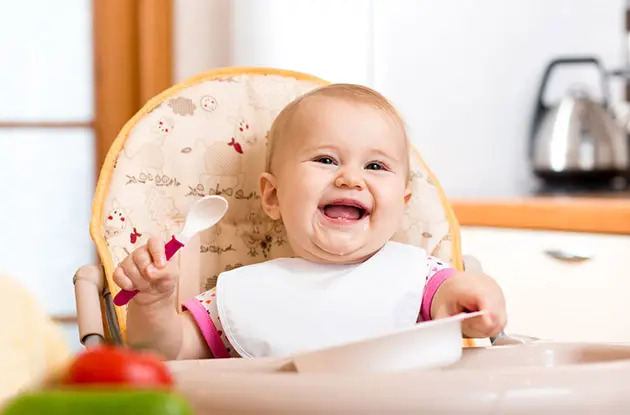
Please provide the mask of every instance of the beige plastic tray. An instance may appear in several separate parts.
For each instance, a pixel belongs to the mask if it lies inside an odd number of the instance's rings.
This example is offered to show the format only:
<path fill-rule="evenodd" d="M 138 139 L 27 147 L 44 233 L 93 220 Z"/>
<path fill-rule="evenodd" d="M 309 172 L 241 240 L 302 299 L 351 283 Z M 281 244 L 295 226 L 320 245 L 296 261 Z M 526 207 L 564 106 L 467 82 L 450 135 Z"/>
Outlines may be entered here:
<path fill-rule="evenodd" d="M 465 349 L 460 361 L 446 368 L 386 374 L 347 374 L 297 373 L 289 359 L 241 359 L 170 362 L 180 393 L 186 396 L 199 414 L 371 414 L 399 413 L 419 414 L 529 414 L 536 413 L 577 414 L 630 413 L 630 345 L 570 344 L 536 342 L 525 345 Z"/>

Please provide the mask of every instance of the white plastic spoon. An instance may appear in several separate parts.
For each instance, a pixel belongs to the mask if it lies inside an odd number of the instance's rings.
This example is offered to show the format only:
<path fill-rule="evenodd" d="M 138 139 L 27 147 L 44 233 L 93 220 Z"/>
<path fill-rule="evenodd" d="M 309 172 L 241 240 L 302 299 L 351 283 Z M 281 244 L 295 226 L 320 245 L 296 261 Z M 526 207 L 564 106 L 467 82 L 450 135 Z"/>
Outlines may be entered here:
<path fill-rule="evenodd" d="M 207 229 L 218 223 L 225 214 L 228 207 L 228 202 L 222 197 L 215 194 L 210 196 L 206 196 L 194 202 L 186 216 L 184 227 L 180 232 L 172 237 L 170 241 L 165 244 L 165 253 L 167 261 L 171 259 L 177 251 L 187 243 L 189 239 L 197 233 Z M 122 306 L 126 304 L 137 294 L 138 290 L 129 291 L 122 289 L 115 297 L 113 301 L 115 305 Z"/>

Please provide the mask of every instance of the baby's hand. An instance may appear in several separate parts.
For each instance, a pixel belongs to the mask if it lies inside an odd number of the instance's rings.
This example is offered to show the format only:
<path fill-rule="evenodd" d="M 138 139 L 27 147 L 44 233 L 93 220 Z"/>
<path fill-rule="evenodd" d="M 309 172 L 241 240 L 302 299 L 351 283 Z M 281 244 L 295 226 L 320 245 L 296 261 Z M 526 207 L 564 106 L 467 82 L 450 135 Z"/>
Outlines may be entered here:
<path fill-rule="evenodd" d="M 498 284 L 490 277 L 481 273 L 461 272 L 454 275 L 443 283 L 436 293 L 431 306 L 431 314 L 433 319 L 443 318 L 465 312 L 484 310 L 488 312 L 482 316 L 462 321 L 462 332 L 465 337 L 474 338 L 480 338 L 496 336 L 505 326 L 507 320 L 504 296 Z"/>
<path fill-rule="evenodd" d="M 138 294 L 132 299 L 139 304 L 149 304 L 171 296 L 175 290 L 177 277 L 166 268 L 167 264 L 165 252 L 164 244 L 158 237 L 151 237 L 148 241 L 146 245 L 141 246 L 135 250 L 123 260 L 114 271 L 113 278 L 114 282 L 121 288 L 129 291 L 138 290 Z"/>

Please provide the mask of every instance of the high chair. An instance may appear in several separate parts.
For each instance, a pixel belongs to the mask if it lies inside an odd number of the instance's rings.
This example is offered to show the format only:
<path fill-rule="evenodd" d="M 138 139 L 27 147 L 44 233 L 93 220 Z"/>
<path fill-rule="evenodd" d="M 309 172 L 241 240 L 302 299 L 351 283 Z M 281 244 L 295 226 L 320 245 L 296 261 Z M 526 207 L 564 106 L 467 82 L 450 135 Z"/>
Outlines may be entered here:
<path fill-rule="evenodd" d="M 90 231 L 103 265 L 82 266 L 75 275 L 75 289 L 81 341 L 87 348 L 107 340 L 122 344 L 126 336 L 126 307 L 114 307 L 112 297 L 120 291 L 111 279 L 115 265 L 154 234 L 166 240 L 179 231 L 191 203 L 205 195 L 220 194 L 229 201 L 229 210 L 219 224 L 189 241 L 168 266 L 179 267 L 178 303 L 214 287 L 218 276 L 224 270 L 291 254 L 281 222 L 270 221 L 260 208 L 258 178 L 264 167 L 266 135 L 274 118 L 290 100 L 327 82 L 307 74 L 267 68 L 225 68 L 204 73 L 172 87 L 150 100 L 122 129 L 108 152 L 99 178 L 94 200 Z M 448 414 L 465 411 L 470 414 L 516 414 L 537 412 L 550 413 L 627 413 L 630 403 L 625 380 L 630 376 L 630 346 L 574 345 L 535 342 L 521 346 L 466 347 L 461 361 L 449 368 L 363 377 L 339 375 L 294 375 L 281 359 L 224 359 L 169 362 L 180 391 L 200 414 L 247 413 L 268 414 L 317 413 L 415 413 Z M 413 194 L 395 240 L 415 245 L 461 269 L 480 268 L 478 260 L 462 257 L 458 223 L 435 176 L 414 149 L 411 165 Z M 466 340 L 465 345 L 482 345 Z"/>
<path fill-rule="evenodd" d="M 219 272 L 240 266 L 291 254 L 281 222 L 271 221 L 262 210 L 259 199 L 259 176 L 264 167 L 267 131 L 278 112 L 294 98 L 328 82 L 307 74 L 268 68 L 223 68 L 198 75 L 172 87 L 153 98 L 124 126 L 109 150 L 100 174 L 93 204 L 90 232 L 98 251 L 102 265 L 88 265 L 80 268 L 75 275 L 75 288 L 81 340 L 86 346 L 110 338 L 115 342 L 124 342 L 126 330 L 126 307 L 113 306 L 112 299 L 119 290 L 112 280 L 113 271 L 117 264 L 153 234 L 167 240 L 183 226 L 184 217 L 191 203 L 204 195 L 219 194 L 228 199 L 230 209 L 219 224 L 188 243 L 174 262 L 180 272 L 178 298 L 180 302 L 215 286 Z M 414 149 L 412 164 L 412 196 L 401 228 L 394 240 L 420 246 L 433 255 L 451 263 L 456 269 L 463 269 L 458 223 L 438 181 Z"/>

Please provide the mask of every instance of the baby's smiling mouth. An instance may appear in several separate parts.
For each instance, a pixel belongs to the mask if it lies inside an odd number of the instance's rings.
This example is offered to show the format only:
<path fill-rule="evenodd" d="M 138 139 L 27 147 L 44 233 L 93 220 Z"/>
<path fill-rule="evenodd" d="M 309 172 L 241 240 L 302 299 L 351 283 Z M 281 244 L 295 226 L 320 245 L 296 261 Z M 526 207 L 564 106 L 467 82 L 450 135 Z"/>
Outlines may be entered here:
<path fill-rule="evenodd" d="M 335 221 L 349 221 L 347 222 L 359 221 L 370 215 L 371 211 L 366 205 L 354 199 L 336 199 L 318 206 L 320 211 L 325 217 Z"/>

